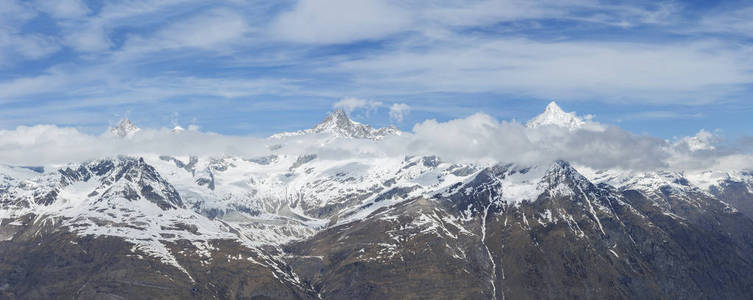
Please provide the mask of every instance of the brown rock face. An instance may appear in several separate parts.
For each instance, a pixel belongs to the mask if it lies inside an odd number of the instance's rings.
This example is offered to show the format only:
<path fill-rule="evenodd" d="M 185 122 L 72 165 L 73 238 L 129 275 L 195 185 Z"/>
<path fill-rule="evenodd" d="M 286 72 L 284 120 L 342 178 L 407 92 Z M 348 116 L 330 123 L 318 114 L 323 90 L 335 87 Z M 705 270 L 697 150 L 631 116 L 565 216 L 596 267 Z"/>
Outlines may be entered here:
<path fill-rule="evenodd" d="M 747 203 L 752 201 L 741 187 L 731 185 L 714 195 L 692 190 L 682 193 L 664 187 L 652 194 L 591 183 L 567 164 L 561 161 L 542 179 L 541 194 L 536 200 L 510 204 L 502 200 L 500 179 L 522 170 L 511 170 L 508 165 L 486 169 L 470 180 L 432 197 L 408 197 L 410 190 L 389 189 L 376 192 L 388 199 L 394 194 L 408 200 L 382 208 L 361 219 L 337 225 L 337 220 L 310 237 L 279 247 L 261 245 L 252 247 L 233 239 L 187 240 L 165 233 L 158 237 L 175 258 L 174 262 L 161 260 L 121 238 L 74 234 L 75 229 L 62 226 L 62 220 L 29 214 L 20 218 L 0 220 L 0 298 L 17 299 L 351 299 L 745 299 L 753 295 L 753 220 L 718 199 Z M 161 184 L 143 194 L 165 211 L 178 210 L 182 204 L 175 190 L 155 172 L 135 172 L 133 183 L 142 177 Z M 199 227 L 188 221 L 160 230 L 199 237 Z M 62 174 L 69 179 L 105 172 L 113 165 L 98 165 L 91 168 Z M 134 224 L 103 224 L 122 228 Z"/>

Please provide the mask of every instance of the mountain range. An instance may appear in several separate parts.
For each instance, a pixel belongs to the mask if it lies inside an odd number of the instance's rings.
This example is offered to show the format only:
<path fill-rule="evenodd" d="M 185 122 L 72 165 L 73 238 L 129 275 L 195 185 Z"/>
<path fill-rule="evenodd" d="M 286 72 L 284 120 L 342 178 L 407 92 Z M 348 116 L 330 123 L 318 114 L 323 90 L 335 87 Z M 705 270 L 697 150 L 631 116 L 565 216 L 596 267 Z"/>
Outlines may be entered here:
<path fill-rule="evenodd" d="M 431 155 L 342 157 L 303 152 L 291 155 L 294 139 L 303 137 L 317 140 L 358 139 L 377 144 L 402 134 L 396 127 L 376 128 L 353 121 L 340 109 L 310 129 L 269 136 L 276 144 L 266 154 L 254 157 L 145 154 L 104 158 L 61 165 L 29 166 L 0 165 L 0 298 L 37 299 L 64 298 L 99 299 L 145 298 L 308 299 L 746 299 L 753 293 L 753 170 L 708 170 L 692 173 L 660 169 L 644 170 L 596 169 L 561 160 L 527 164 L 490 161 L 458 162 Z M 604 126 L 565 112 L 553 101 L 542 114 L 525 124 L 529 128 L 552 127 L 570 130 L 604 130 Z M 107 133 L 127 140 L 141 132 L 133 123 L 126 119 Z M 703 149 L 703 140 L 693 144 Z"/>

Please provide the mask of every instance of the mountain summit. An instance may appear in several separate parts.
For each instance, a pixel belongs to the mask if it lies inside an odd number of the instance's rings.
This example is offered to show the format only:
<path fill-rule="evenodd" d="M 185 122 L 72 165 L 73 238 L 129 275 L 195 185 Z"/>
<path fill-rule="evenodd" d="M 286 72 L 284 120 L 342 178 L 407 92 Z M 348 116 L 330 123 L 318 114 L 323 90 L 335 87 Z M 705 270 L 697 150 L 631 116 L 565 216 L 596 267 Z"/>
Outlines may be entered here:
<path fill-rule="evenodd" d="M 529 128 L 535 128 L 545 126 L 555 126 L 567 128 L 571 130 L 583 127 L 585 125 L 585 121 L 577 116 L 574 112 L 565 112 L 552 100 L 547 106 L 544 112 L 530 120 L 525 126 Z"/>
<path fill-rule="evenodd" d="M 291 136 L 297 136 L 309 134 L 319 134 L 321 133 L 333 135 L 337 137 L 364 139 L 380 140 L 387 136 L 394 135 L 400 135 L 401 133 L 396 127 L 392 126 L 377 129 L 367 125 L 354 121 L 349 118 L 344 110 L 338 109 L 330 114 L 321 122 L 310 129 L 293 132 L 286 132 L 275 134 L 270 138 L 281 138 Z"/>
<path fill-rule="evenodd" d="M 313 127 L 312 130 L 316 132 L 322 132 L 352 129 L 356 125 L 361 125 L 356 122 L 351 120 L 347 115 L 343 109 L 339 109 L 329 114 L 322 122 L 321 122 Z"/>
<path fill-rule="evenodd" d="M 116 126 L 109 129 L 109 133 L 113 135 L 113 136 L 117 136 L 123 138 L 129 137 L 133 136 L 136 132 L 140 131 L 141 129 L 137 127 L 127 118 L 123 118 L 120 123 Z"/>

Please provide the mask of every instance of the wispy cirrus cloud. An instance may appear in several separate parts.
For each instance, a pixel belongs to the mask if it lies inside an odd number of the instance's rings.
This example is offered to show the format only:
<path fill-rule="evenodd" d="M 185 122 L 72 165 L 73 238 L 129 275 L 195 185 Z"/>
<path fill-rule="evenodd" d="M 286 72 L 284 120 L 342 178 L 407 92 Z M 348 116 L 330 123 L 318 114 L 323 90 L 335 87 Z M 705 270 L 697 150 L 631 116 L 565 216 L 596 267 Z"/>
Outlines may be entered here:
<path fill-rule="evenodd" d="M 736 94 L 747 83 L 753 81 L 753 71 L 750 64 L 739 64 L 751 60 L 745 49 L 731 49 L 720 43 L 710 41 L 706 42 L 653 45 L 617 42 L 543 42 L 526 39 L 472 38 L 453 35 L 429 48 L 403 49 L 342 62 L 335 69 L 353 74 L 357 82 L 407 91 L 452 92 L 489 92 L 512 93 L 544 98 L 575 99 L 588 99 L 606 101 L 639 101 L 651 103 L 703 103 L 714 102 Z"/>
<path fill-rule="evenodd" d="M 153 34 L 145 36 L 133 36 L 126 41 L 122 49 L 118 55 L 123 56 L 131 55 L 135 52 L 147 55 L 164 50 L 193 48 L 197 49 L 208 50 L 219 47 L 223 44 L 242 41 L 243 37 L 250 29 L 243 17 L 237 13 L 227 9 L 213 9 L 170 24 L 159 29 Z"/>
<path fill-rule="evenodd" d="M 78 0 L 35 0 L 32 5 L 42 12 L 50 15 L 55 18 L 60 18 L 64 19 L 69 18 L 79 18 L 87 15 L 90 11 L 86 4 L 82 1 Z"/>
<path fill-rule="evenodd" d="M 505 100 L 543 101 L 554 98 L 560 101 L 599 103 L 598 107 L 636 103 L 656 112 L 672 105 L 705 107 L 720 103 L 745 103 L 753 78 L 753 55 L 748 38 L 747 6 L 741 4 L 712 9 L 675 1 L 616 3 L 589 0 L 567 1 L 501 1 L 491 0 L 423 2 L 419 1 L 361 0 L 356 1 L 206 2 L 189 0 L 105 2 L 96 4 L 84 1 L 8 1 L 0 10 L 0 103 L 16 110 L 31 107 L 73 115 L 118 109 L 125 103 L 153 110 L 180 109 L 176 99 L 203 99 L 209 109 L 212 102 L 233 100 L 266 101 L 270 98 L 297 103 L 296 109 L 329 110 L 329 103 L 347 96 L 385 101 L 379 117 L 399 122 L 391 98 L 411 107 L 409 118 L 430 117 L 429 112 L 470 110 L 463 102 Z M 669 115 L 645 115 L 644 120 L 668 119 Z M 493 106 L 489 113 L 502 114 L 506 108 Z M 699 112 L 689 112 L 671 117 L 690 118 Z"/>
<path fill-rule="evenodd" d="M 412 20 L 409 12 L 389 1 L 367 0 L 309 0 L 307 1 L 298 1 L 292 8 L 281 13 L 271 25 L 271 36 L 287 41 L 320 44 L 333 44 L 344 43 L 366 39 L 375 39 L 406 30 L 406 26 L 410 28 Z"/>
<path fill-rule="evenodd" d="M 411 108 L 408 104 L 402 103 L 393 103 L 389 108 L 389 113 L 390 119 L 398 123 L 402 123 L 404 119 L 406 114 L 408 114 Z"/>
<path fill-rule="evenodd" d="M 699 27 L 691 28 L 689 29 L 705 32 L 713 32 L 730 34 L 748 36 L 748 37 L 753 36 L 753 20 L 750 15 L 753 15 L 753 6 L 747 6 L 743 7 L 738 7 L 731 9 L 716 11 L 702 17 Z"/>
<path fill-rule="evenodd" d="M 627 114 L 622 117 L 622 119 L 644 120 L 659 119 L 695 119 L 704 117 L 703 113 L 685 113 L 674 111 L 658 110 L 660 111 L 645 111 L 634 113 Z"/>
<path fill-rule="evenodd" d="M 381 101 L 371 100 L 352 97 L 347 97 L 338 101 L 333 104 L 333 108 L 342 109 L 348 113 L 352 112 L 357 109 L 365 109 L 369 111 L 376 109 L 382 106 L 383 104 Z"/>

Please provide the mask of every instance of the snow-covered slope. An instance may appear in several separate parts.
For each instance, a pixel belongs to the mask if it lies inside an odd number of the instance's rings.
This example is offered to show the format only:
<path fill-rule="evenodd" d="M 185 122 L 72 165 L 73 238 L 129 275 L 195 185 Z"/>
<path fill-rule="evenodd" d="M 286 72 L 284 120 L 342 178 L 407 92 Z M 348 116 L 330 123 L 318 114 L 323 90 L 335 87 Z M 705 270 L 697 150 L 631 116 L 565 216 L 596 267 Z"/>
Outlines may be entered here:
<path fill-rule="evenodd" d="M 208 237 L 241 239 L 247 246 L 279 245 L 310 237 L 328 227 L 360 220 L 379 210 L 415 198 L 429 198 L 458 192 L 456 188 L 497 167 L 490 163 L 451 163 L 434 156 L 416 156 L 394 157 L 375 155 L 345 158 L 319 157 L 315 154 L 303 153 L 295 154 L 272 147 L 268 154 L 257 157 L 168 156 L 151 154 L 89 162 L 61 167 L 49 166 L 35 170 L 6 166 L 0 168 L 1 218 L 16 218 L 28 213 L 77 220 L 65 223 L 81 233 L 140 237 L 165 233 L 154 228 L 173 228 L 180 218 L 202 225 Z M 544 193 L 565 194 L 577 193 L 569 188 L 552 183 L 553 174 L 577 172 L 577 180 L 609 185 L 619 190 L 638 190 L 665 206 L 663 195 L 670 192 L 686 197 L 690 193 L 708 193 L 728 181 L 742 182 L 750 188 L 753 182 L 751 172 L 701 173 L 692 176 L 668 171 L 637 172 L 620 170 L 597 170 L 576 166 L 585 178 L 564 162 L 546 163 L 538 165 L 514 166 L 494 180 L 498 186 L 499 200 L 506 205 L 517 205 L 523 201 L 534 202 Z M 272 138 L 322 133 L 329 137 L 380 139 L 400 132 L 393 128 L 376 129 L 350 120 L 342 110 L 337 110 L 312 129 L 276 135 Z M 543 113 L 529 122 L 528 127 L 555 126 L 576 129 L 586 123 L 572 113 L 565 113 L 552 101 Z M 111 133 L 124 137 L 133 136 L 139 129 L 125 118 Z M 144 222 L 152 226 L 132 226 L 125 229 L 112 230 L 102 224 Z M 169 232 L 176 239 L 190 237 Z M 156 218 L 165 215 L 168 210 L 172 218 Z M 108 221 L 102 223 L 91 219 Z"/>
<path fill-rule="evenodd" d="M 325 269 L 318 264 L 332 263 L 342 255 L 389 265 L 408 254 L 399 251 L 409 245 L 441 245 L 432 255 L 460 261 L 460 266 L 477 263 L 475 272 L 492 286 L 483 288 L 487 297 L 505 289 L 501 262 L 495 244 L 502 245 L 501 235 L 517 229 L 527 233 L 509 236 L 526 236 L 537 230 L 557 232 L 558 236 L 591 241 L 609 257 L 629 256 L 628 243 L 636 244 L 629 231 L 660 226 L 647 220 L 660 216 L 683 222 L 709 211 L 722 220 L 737 212 L 727 199 L 747 201 L 753 193 L 753 172 L 742 170 L 709 171 L 690 173 L 667 170 L 636 171 L 615 169 L 596 170 L 562 161 L 545 161 L 524 165 L 499 162 L 451 162 L 436 156 L 401 156 L 373 153 L 344 157 L 296 151 L 286 137 L 306 135 L 320 139 L 361 138 L 366 143 L 383 143 L 380 139 L 400 132 L 393 128 L 376 129 L 352 121 L 339 110 L 311 129 L 272 136 L 281 144 L 256 157 L 228 156 L 174 156 L 154 154 L 101 159 L 58 166 L 24 167 L 0 165 L 0 241 L 17 239 L 16 227 L 42 224 L 80 236 L 115 237 L 132 244 L 131 255 L 148 255 L 180 270 L 193 281 L 190 265 L 175 248 L 178 243 L 193 245 L 204 265 L 216 251 L 211 241 L 232 241 L 257 254 L 254 263 L 267 267 L 279 281 L 308 289 L 284 263 L 284 247 L 309 241 L 327 247 L 302 251 L 309 254 L 292 259 L 305 272 L 309 260 L 314 260 L 312 269 Z M 572 130 L 581 129 L 589 123 L 551 103 L 543 114 L 528 122 L 528 127 L 557 126 Z M 118 137 L 130 137 L 139 130 L 127 119 L 111 131 Z M 339 247 L 353 247 L 353 252 L 328 252 Z M 625 241 L 609 239 L 627 232 Z"/>

